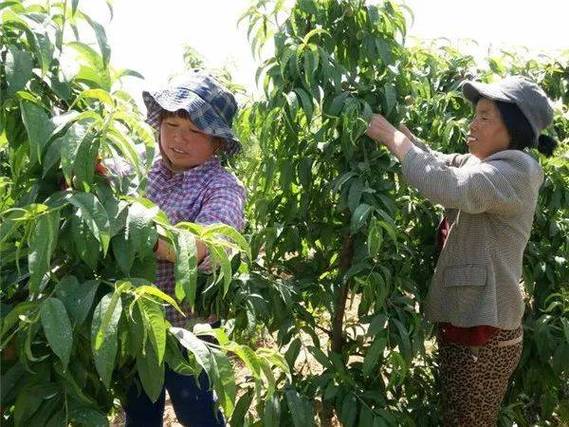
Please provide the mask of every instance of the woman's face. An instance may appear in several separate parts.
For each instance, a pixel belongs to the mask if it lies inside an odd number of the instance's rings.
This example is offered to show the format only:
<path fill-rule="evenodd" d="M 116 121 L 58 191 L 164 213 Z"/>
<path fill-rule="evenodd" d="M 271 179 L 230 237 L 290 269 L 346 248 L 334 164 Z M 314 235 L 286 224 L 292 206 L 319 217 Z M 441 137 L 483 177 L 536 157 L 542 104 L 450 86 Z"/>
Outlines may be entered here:
<path fill-rule="evenodd" d="M 476 104 L 475 115 L 470 125 L 470 130 L 467 140 L 467 144 L 469 148 L 469 152 L 481 160 L 491 155 L 503 150 L 508 149 L 510 142 L 510 137 L 499 111 L 494 102 L 485 98 L 481 98 Z"/>
<path fill-rule="evenodd" d="M 163 152 L 168 158 L 175 169 L 180 170 L 186 170 L 202 164 L 208 160 L 217 150 L 220 142 L 210 135 L 204 133 L 198 128 L 188 119 L 176 116 L 167 116 L 162 119 L 160 127 L 160 141 Z"/>

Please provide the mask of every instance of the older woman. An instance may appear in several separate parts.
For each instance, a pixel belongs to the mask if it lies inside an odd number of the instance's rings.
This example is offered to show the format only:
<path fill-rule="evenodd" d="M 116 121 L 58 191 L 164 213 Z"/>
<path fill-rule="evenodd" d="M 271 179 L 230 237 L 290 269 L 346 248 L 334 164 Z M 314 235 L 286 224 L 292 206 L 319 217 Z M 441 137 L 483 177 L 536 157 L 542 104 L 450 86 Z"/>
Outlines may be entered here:
<path fill-rule="evenodd" d="M 431 150 L 417 140 L 406 128 L 396 129 L 382 115 L 373 115 L 366 133 L 374 140 L 385 145 L 402 163 L 402 170 L 406 180 L 428 199 L 446 208 L 446 215 L 439 228 L 439 236 L 443 244 L 425 306 L 426 318 L 437 323 L 444 425 L 481 426 L 495 425 L 510 376 L 517 365 L 522 351 L 522 319 L 524 308 L 521 283 L 523 253 L 529 238 L 543 175 L 541 166 L 526 150 L 534 147 L 546 155 L 552 155 L 556 142 L 540 132 L 552 122 L 552 110 L 546 95 L 535 83 L 524 77 L 514 76 L 493 84 L 468 82 L 463 85 L 464 96 L 476 107 L 467 142 L 470 154 L 444 154 Z"/>

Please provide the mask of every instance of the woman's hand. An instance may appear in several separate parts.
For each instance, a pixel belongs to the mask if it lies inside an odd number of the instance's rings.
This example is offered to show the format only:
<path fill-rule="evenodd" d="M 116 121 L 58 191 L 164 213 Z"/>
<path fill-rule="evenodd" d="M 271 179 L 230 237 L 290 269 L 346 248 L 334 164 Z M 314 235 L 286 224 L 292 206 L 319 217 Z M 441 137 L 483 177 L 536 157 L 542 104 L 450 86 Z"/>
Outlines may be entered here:
<path fill-rule="evenodd" d="M 408 129 L 403 126 L 401 131 L 397 129 L 380 114 L 374 114 L 371 119 L 366 134 L 372 139 L 379 143 L 383 144 L 401 161 L 413 146 L 412 142 L 408 136 L 412 136 Z"/>

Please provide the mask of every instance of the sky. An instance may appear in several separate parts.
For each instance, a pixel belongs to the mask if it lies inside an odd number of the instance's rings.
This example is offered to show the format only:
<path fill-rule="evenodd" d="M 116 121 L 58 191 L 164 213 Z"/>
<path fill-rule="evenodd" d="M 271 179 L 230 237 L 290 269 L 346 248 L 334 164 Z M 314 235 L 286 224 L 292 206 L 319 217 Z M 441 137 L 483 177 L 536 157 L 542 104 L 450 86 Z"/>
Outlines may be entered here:
<path fill-rule="evenodd" d="M 254 76 L 258 64 L 252 55 L 246 35 L 246 22 L 237 27 L 237 20 L 250 4 L 249 0 L 160 0 L 156 1 L 126 0 L 113 0 L 114 17 L 111 21 L 104 0 L 82 0 L 79 7 L 105 25 L 112 51 L 111 63 L 116 68 L 128 68 L 136 70 L 145 76 L 145 81 L 129 78 L 124 87 L 140 102 L 140 90 L 155 88 L 166 82 L 168 77 L 183 69 L 183 46 L 188 43 L 204 57 L 208 65 L 216 67 L 228 64 L 235 82 L 243 85 L 251 92 L 255 91 Z M 457 0 L 404 0 L 414 13 L 414 21 L 409 25 L 408 40 L 444 38 L 481 58 L 489 51 L 501 48 L 526 47 L 532 50 L 554 52 L 569 48 L 569 0 L 479 0 L 475 1 Z M 461 41 L 465 39 L 475 40 L 477 44 Z"/>

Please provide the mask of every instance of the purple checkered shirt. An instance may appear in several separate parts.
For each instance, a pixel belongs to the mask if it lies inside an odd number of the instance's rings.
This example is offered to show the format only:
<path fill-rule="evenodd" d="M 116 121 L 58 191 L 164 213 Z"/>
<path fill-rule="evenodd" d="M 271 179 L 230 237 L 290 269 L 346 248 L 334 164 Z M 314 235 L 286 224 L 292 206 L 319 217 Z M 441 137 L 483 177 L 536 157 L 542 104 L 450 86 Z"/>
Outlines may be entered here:
<path fill-rule="evenodd" d="M 203 224 L 223 223 L 232 226 L 241 231 L 244 225 L 243 210 L 245 199 L 245 190 L 236 177 L 224 169 L 217 158 L 213 157 L 202 164 L 184 172 L 174 173 L 160 159 L 156 160 L 151 169 L 146 197 L 158 205 L 167 215 L 172 224 L 185 221 Z M 170 295 L 174 296 L 175 281 L 174 270 L 174 264 L 166 261 L 157 261 L 156 285 Z M 166 306 L 166 316 L 173 326 L 183 326 L 188 319 L 184 317 L 172 307 Z M 202 270 L 206 269 L 209 263 L 207 258 L 198 266 Z"/>

